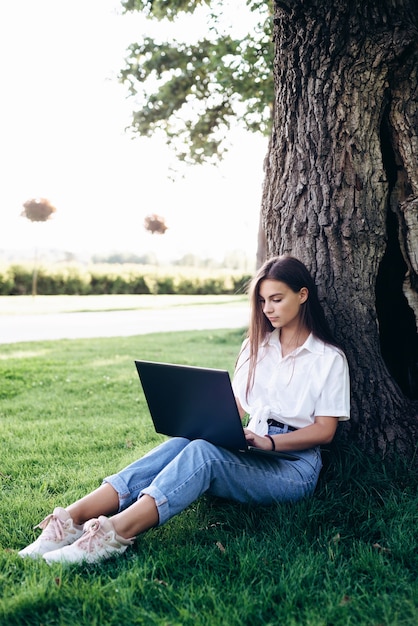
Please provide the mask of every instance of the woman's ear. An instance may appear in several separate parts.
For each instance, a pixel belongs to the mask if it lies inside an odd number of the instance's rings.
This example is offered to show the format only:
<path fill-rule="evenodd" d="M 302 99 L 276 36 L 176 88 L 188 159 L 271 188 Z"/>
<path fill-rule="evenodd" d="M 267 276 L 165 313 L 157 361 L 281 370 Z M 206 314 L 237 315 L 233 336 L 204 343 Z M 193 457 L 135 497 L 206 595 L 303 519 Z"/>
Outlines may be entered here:
<path fill-rule="evenodd" d="M 309 294 L 309 292 L 308 288 L 304 287 L 302 287 L 299 292 L 300 299 L 300 303 L 302 304 L 306 302 L 308 298 Z"/>

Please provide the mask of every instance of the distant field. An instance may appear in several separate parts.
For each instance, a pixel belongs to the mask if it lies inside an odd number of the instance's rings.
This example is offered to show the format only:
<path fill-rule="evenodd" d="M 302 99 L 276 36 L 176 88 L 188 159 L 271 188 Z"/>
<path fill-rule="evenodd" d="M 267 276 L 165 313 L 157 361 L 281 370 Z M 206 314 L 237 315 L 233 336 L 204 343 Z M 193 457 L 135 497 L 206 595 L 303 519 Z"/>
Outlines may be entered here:
<path fill-rule="evenodd" d="M 62 313 L 86 311 L 102 311 L 148 309 L 171 306 L 177 307 L 197 305 L 230 304 L 241 304 L 247 301 L 247 296 L 243 295 L 129 295 L 100 295 L 72 296 L 62 295 L 58 296 L 0 296 L 0 315 L 29 315 L 51 313 Z"/>

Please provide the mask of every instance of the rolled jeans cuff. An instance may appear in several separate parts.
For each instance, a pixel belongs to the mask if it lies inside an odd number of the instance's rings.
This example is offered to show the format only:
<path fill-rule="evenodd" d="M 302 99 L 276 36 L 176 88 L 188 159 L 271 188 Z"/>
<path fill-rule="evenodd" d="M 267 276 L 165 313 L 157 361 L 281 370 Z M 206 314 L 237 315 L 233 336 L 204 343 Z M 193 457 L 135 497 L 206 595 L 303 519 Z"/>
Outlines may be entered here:
<path fill-rule="evenodd" d="M 171 516 L 169 513 L 169 504 L 167 496 L 160 491 L 156 486 L 150 486 L 140 491 L 139 497 L 147 495 L 153 498 L 155 502 L 157 508 L 159 519 L 158 526 L 162 525 L 168 521 Z"/>
<path fill-rule="evenodd" d="M 125 482 L 119 474 L 114 474 L 103 479 L 102 484 L 110 484 L 116 492 L 119 500 L 119 504 L 118 513 L 122 511 L 129 506 L 132 502 L 131 494 L 129 488 Z"/>

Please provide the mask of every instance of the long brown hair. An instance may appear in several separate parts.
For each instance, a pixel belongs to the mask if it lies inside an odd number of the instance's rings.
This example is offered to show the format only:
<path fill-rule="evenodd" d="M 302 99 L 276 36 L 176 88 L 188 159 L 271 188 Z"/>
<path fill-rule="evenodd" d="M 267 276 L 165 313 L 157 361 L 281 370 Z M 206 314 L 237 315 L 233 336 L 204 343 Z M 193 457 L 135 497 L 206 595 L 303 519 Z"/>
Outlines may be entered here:
<path fill-rule="evenodd" d="M 260 302 L 260 284 L 267 279 L 283 282 L 293 291 L 297 293 L 304 287 L 308 289 L 309 294 L 307 300 L 301 305 L 300 314 L 300 323 L 316 337 L 324 342 L 341 348 L 334 338 L 327 321 L 321 304 L 319 300 L 315 283 L 306 266 L 295 257 L 284 255 L 285 256 L 274 257 L 264 263 L 251 282 L 249 291 L 251 307 L 251 312 L 248 336 L 250 343 L 249 370 L 247 388 L 247 394 L 253 383 L 259 348 L 266 340 L 274 328 L 263 312 Z"/>

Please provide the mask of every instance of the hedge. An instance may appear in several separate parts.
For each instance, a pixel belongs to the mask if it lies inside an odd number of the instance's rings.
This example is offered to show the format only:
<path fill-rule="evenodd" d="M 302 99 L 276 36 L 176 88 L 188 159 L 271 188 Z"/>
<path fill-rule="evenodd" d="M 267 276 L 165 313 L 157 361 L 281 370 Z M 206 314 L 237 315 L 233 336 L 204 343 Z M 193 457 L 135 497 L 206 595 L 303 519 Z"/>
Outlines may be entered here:
<path fill-rule="evenodd" d="M 37 295 L 93 295 L 116 294 L 162 294 L 207 295 L 241 294 L 245 292 L 251 276 L 229 270 L 207 272 L 172 268 L 149 268 L 142 265 L 117 266 L 113 265 L 92 266 L 85 268 L 81 266 L 62 266 L 38 267 L 37 272 L 36 291 Z M 15 264 L 0 268 L 0 295 L 28 295 L 32 294 L 33 268 L 22 264 Z"/>

